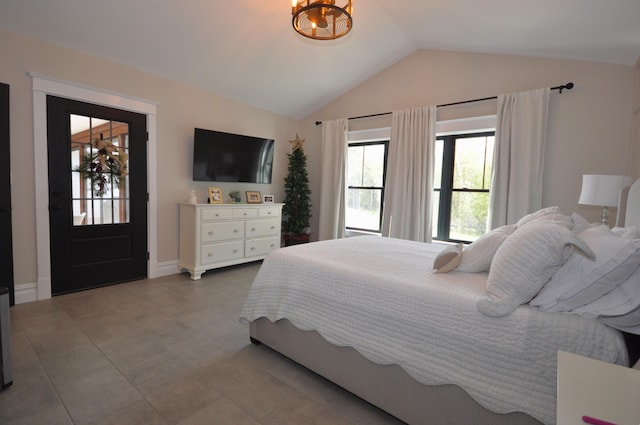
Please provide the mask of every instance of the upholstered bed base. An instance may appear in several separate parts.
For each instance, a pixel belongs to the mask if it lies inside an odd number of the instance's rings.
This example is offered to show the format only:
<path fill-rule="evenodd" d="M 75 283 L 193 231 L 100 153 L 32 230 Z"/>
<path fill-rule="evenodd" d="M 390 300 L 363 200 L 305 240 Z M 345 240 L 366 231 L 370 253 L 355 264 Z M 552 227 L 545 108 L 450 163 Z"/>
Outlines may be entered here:
<path fill-rule="evenodd" d="M 273 323 L 264 317 L 250 323 L 250 334 L 252 342 L 264 344 L 294 361 L 340 386 L 361 398 L 409 424 L 432 424 L 517 425 L 540 424 L 540 422 L 522 413 L 498 414 L 484 409 L 459 387 L 454 385 L 427 386 L 417 382 L 396 365 L 383 366 L 371 362 L 350 347 L 340 347 L 330 344 L 314 331 L 301 331 L 285 319 Z"/>

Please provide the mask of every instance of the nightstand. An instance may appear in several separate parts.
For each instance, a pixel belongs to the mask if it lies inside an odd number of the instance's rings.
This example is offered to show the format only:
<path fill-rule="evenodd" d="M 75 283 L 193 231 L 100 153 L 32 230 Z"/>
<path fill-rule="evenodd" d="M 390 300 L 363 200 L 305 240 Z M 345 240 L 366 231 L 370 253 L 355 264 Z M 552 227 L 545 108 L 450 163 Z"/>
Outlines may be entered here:
<path fill-rule="evenodd" d="M 558 351 L 557 386 L 557 425 L 585 425 L 581 418 L 585 415 L 619 425 L 640 425 L 640 370 L 633 369 L 596 360 L 566 352 Z"/>

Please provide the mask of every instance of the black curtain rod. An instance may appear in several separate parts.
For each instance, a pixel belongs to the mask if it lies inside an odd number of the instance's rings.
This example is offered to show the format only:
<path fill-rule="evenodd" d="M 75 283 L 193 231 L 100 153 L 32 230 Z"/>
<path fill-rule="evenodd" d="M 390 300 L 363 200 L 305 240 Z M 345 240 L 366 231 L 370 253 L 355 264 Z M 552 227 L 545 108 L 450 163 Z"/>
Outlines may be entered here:
<path fill-rule="evenodd" d="M 490 100 L 497 99 L 498 96 L 493 96 L 482 98 L 469 100 L 437 105 L 438 108 L 451 106 L 464 104 L 477 102 Z M 560 94 L 565 89 L 569 90 L 574 87 L 574 83 L 570 82 L 559 86 L 551 87 L 550 90 L 558 90 Z M 349 117 L 348 120 L 360 119 L 374 117 L 388 115 L 393 112 L 385 112 L 381 113 L 359 116 L 353 117 Z M 322 124 L 322 121 L 316 121 L 315 124 L 318 125 Z"/>

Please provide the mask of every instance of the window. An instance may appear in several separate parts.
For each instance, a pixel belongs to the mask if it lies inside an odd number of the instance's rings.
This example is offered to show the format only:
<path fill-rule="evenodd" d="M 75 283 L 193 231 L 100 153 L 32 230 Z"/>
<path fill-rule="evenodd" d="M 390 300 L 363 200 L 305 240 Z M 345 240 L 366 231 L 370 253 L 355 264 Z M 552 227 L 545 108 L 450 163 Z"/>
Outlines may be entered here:
<path fill-rule="evenodd" d="M 348 186 L 345 218 L 347 230 L 357 230 L 377 233 L 381 233 L 382 215 L 382 208 L 384 200 L 384 184 L 386 172 L 388 141 L 349 143 L 348 148 L 347 182 Z"/>
<path fill-rule="evenodd" d="M 489 203 L 489 193 L 494 145 L 494 131 L 446 135 L 437 137 L 435 148 L 434 191 L 432 234 L 433 239 L 451 241 L 471 242 L 486 232 Z"/>

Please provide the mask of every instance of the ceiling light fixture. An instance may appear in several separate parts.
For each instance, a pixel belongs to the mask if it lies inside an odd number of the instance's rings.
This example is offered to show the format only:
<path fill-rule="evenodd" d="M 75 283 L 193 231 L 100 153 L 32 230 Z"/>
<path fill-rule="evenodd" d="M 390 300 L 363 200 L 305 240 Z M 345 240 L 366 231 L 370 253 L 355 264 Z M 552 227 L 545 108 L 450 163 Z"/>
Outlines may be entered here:
<path fill-rule="evenodd" d="M 311 39 L 324 40 L 333 40 L 341 37 L 347 34 L 352 28 L 352 0 L 343 1 L 343 6 L 336 5 L 336 0 L 292 0 L 292 24 L 294 29 L 300 34 Z"/>

